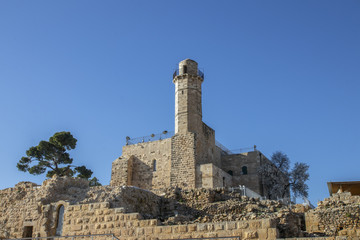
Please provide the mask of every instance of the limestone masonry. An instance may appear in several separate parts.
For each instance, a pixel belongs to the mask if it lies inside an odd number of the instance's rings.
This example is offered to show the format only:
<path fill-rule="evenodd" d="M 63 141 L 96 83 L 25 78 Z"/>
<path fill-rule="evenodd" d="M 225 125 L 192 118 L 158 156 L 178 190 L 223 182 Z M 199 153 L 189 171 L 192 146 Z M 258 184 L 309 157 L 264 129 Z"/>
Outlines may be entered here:
<path fill-rule="evenodd" d="M 202 121 L 202 93 L 201 86 L 204 80 L 204 74 L 198 70 L 198 65 L 194 60 L 187 59 L 180 62 L 178 71 L 174 75 L 173 82 L 175 86 L 175 135 L 169 138 L 156 141 L 144 142 L 123 146 L 122 156 L 115 160 L 112 165 L 111 186 L 135 186 L 145 189 L 151 190 L 177 186 L 184 189 L 203 188 L 230 187 L 244 185 L 261 196 L 266 196 L 266 190 L 258 173 L 258 169 L 265 161 L 269 161 L 261 152 L 256 150 L 249 152 L 233 154 L 217 145 L 215 139 L 215 131 Z"/>
<path fill-rule="evenodd" d="M 352 196 L 350 192 L 341 192 L 348 188 L 340 188 L 337 193 L 319 203 L 319 207 L 312 209 L 306 205 L 285 205 L 281 201 L 269 200 L 260 200 L 267 192 L 257 171 L 260 166 L 269 161 L 261 152 L 256 150 L 244 153 L 234 154 L 215 142 L 215 131 L 202 122 L 201 88 L 204 78 L 195 61 L 187 59 L 181 62 L 173 78 L 175 86 L 175 133 L 172 137 L 160 139 L 156 141 L 135 141 L 127 138 L 127 145 L 123 147 L 122 156 L 113 162 L 110 185 L 90 187 L 88 180 L 55 176 L 39 185 L 29 182 L 20 182 L 15 187 L 0 190 L 0 239 L 44 237 L 48 239 L 69 239 L 73 240 L 84 239 L 98 240 L 115 238 L 121 240 L 212 238 L 231 237 L 226 239 L 250 239 L 273 240 L 281 238 L 293 238 L 327 240 L 360 239 L 360 196 Z M 245 184 L 247 194 L 243 193 L 244 188 L 233 188 Z M 102 234 L 113 234 L 108 237 Z"/>

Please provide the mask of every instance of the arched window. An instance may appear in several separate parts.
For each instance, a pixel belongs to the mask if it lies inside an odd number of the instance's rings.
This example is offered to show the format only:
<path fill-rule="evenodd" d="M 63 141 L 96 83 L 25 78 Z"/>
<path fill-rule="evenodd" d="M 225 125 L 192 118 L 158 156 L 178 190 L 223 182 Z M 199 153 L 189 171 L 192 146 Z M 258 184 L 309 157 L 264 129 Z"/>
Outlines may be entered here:
<path fill-rule="evenodd" d="M 242 169 L 242 173 L 243 175 L 247 175 L 248 173 L 247 166 L 243 166 Z"/>
<path fill-rule="evenodd" d="M 233 171 L 231 170 L 230 169 L 227 173 L 232 176 L 233 176 Z"/>
<path fill-rule="evenodd" d="M 158 170 L 157 169 L 156 162 L 155 158 L 152 163 L 153 172 L 154 171 Z"/>
<path fill-rule="evenodd" d="M 58 209 L 57 213 L 56 230 L 56 236 L 61 236 L 62 234 L 63 223 L 64 213 L 64 207 L 65 206 L 61 205 L 60 206 Z"/>

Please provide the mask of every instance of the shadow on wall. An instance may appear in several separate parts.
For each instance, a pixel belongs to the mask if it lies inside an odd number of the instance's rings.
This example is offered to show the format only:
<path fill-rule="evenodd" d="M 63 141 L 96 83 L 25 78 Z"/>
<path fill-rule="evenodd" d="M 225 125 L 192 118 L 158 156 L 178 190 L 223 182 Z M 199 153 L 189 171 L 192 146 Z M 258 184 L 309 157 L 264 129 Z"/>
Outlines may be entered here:
<path fill-rule="evenodd" d="M 132 162 L 132 174 L 131 185 L 134 186 L 145 189 L 152 189 L 153 173 L 154 167 L 146 164 L 136 157 L 133 157 Z"/>

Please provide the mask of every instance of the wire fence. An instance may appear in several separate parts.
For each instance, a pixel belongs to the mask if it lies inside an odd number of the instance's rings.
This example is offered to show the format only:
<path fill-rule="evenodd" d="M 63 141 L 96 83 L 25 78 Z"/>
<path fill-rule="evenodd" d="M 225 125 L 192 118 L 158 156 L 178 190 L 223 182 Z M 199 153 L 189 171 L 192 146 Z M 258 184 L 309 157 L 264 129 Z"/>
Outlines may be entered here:
<path fill-rule="evenodd" d="M 126 145 L 132 145 L 140 143 L 155 141 L 169 138 L 173 136 L 174 134 L 174 132 L 172 131 L 163 131 L 162 133 L 154 134 L 153 134 L 146 136 L 134 138 L 126 137 Z"/>
<path fill-rule="evenodd" d="M 245 152 L 256 151 L 258 150 L 255 144 L 253 147 L 250 147 L 242 148 L 231 150 L 230 150 L 220 143 L 219 141 L 215 140 L 215 145 L 221 150 L 221 154 L 224 155 L 228 155 L 244 153 Z"/>

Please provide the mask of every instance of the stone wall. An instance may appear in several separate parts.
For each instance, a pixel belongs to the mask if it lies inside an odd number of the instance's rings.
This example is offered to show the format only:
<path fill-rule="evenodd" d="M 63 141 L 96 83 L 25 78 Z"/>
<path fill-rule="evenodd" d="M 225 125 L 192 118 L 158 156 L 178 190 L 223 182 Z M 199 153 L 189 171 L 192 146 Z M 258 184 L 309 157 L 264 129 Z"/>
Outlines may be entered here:
<path fill-rule="evenodd" d="M 114 161 L 112 167 L 111 186 L 117 186 L 130 185 L 139 187 L 145 189 L 156 189 L 170 187 L 171 150 L 172 140 L 169 138 L 161 140 L 136 144 L 132 145 L 123 146 L 122 156 Z"/>
<path fill-rule="evenodd" d="M 276 221 L 269 219 L 248 221 L 213 223 L 194 224 L 165 226 L 161 226 L 159 221 L 155 219 L 142 220 L 141 215 L 137 213 L 127 214 L 123 214 L 120 209 L 111 209 L 107 203 L 101 203 L 97 204 L 90 204 L 70 206 L 67 207 L 64 220 L 64 235 L 102 234 L 114 233 L 119 239 L 172 239 L 191 238 L 212 237 L 239 236 L 246 239 L 275 239 L 278 235 L 276 227 Z"/>
<path fill-rule="evenodd" d="M 321 233 L 332 236 L 345 236 L 360 237 L 360 196 L 351 196 L 350 192 L 341 193 L 335 194 L 331 197 L 319 202 L 318 207 L 306 213 L 305 217 L 306 221 L 306 228 L 307 232 L 312 233 Z"/>
<path fill-rule="evenodd" d="M 72 235 L 105 234 L 112 233 L 121 239 L 141 239 L 145 238 L 158 239 L 193 238 L 204 237 L 239 236 L 244 238 L 261 239 L 274 239 L 279 235 L 276 227 L 277 221 L 273 219 L 260 219 L 245 221 L 233 221 L 194 223 L 171 225 L 163 225 L 158 218 L 163 215 L 164 208 L 172 207 L 181 211 L 181 202 L 176 206 L 172 203 L 166 204 L 162 198 L 148 191 L 132 187 L 115 187 L 105 186 L 88 188 L 88 182 L 80 179 L 55 177 L 44 182 L 42 186 L 31 183 L 19 183 L 15 188 L 11 188 L 0 191 L 0 198 L 1 202 L 0 209 L 0 237 L 13 238 L 22 238 L 27 229 L 31 228 L 32 237 L 55 236 L 57 225 L 62 220 L 58 209 L 64 207 L 62 231 L 61 235 L 66 236 Z"/>
<path fill-rule="evenodd" d="M 222 168 L 225 172 L 230 173 L 232 172 L 232 186 L 244 185 L 259 194 L 263 196 L 263 191 L 260 177 L 257 171 L 260 165 L 260 159 L 258 150 L 252 152 L 229 155 L 223 155 L 221 159 L 222 164 Z M 243 174 L 242 167 L 247 167 L 247 174 Z"/>
<path fill-rule="evenodd" d="M 197 167 L 197 174 L 201 180 L 198 184 L 202 186 L 202 188 L 214 188 L 231 186 L 232 178 L 229 174 L 225 172 L 211 163 L 207 163 L 209 164 L 203 164 Z"/>
<path fill-rule="evenodd" d="M 89 184 L 86 180 L 70 178 L 59 178 L 55 177 L 46 181 L 40 187 L 33 183 L 25 182 L 17 184 L 14 188 L 10 188 L 0 191 L 0 237 L 11 238 L 22 238 L 27 230 L 31 229 L 32 237 L 47 236 L 51 236 L 55 235 L 55 231 L 58 220 L 57 216 L 60 205 L 65 206 L 65 216 L 68 212 L 68 209 L 79 209 L 87 214 L 78 213 L 65 220 L 71 220 L 71 226 L 64 222 L 64 231 L 73 230 L 71 227 L 79 224 L 90 223 L 88 219 L 91 214 L 89 211 L 93 212 L 92 216 L 101 215 L 100 209 L 106 209 L 123 213 L 141 212 L 143 216 L 148 218 L 160 216 L 161 198 L 151 192 L 132 187 L 113 187 L 107 186 L 93 187 L 89 188 Z M 81 229 L 88 230 L 85 224 Z M 81 222 L 78 218 L 86 219 Z"/>
<path fill-rule="evenodd" d="M 182 188 L 195 188 L 195 166 L 196 152 L 195 154 L 196 144 L 195 133 L 189 133 L 185 134 L 175 134 L 171 139 L 171 169 L 170 182 L 171 186 L 178 186 Z"/>

